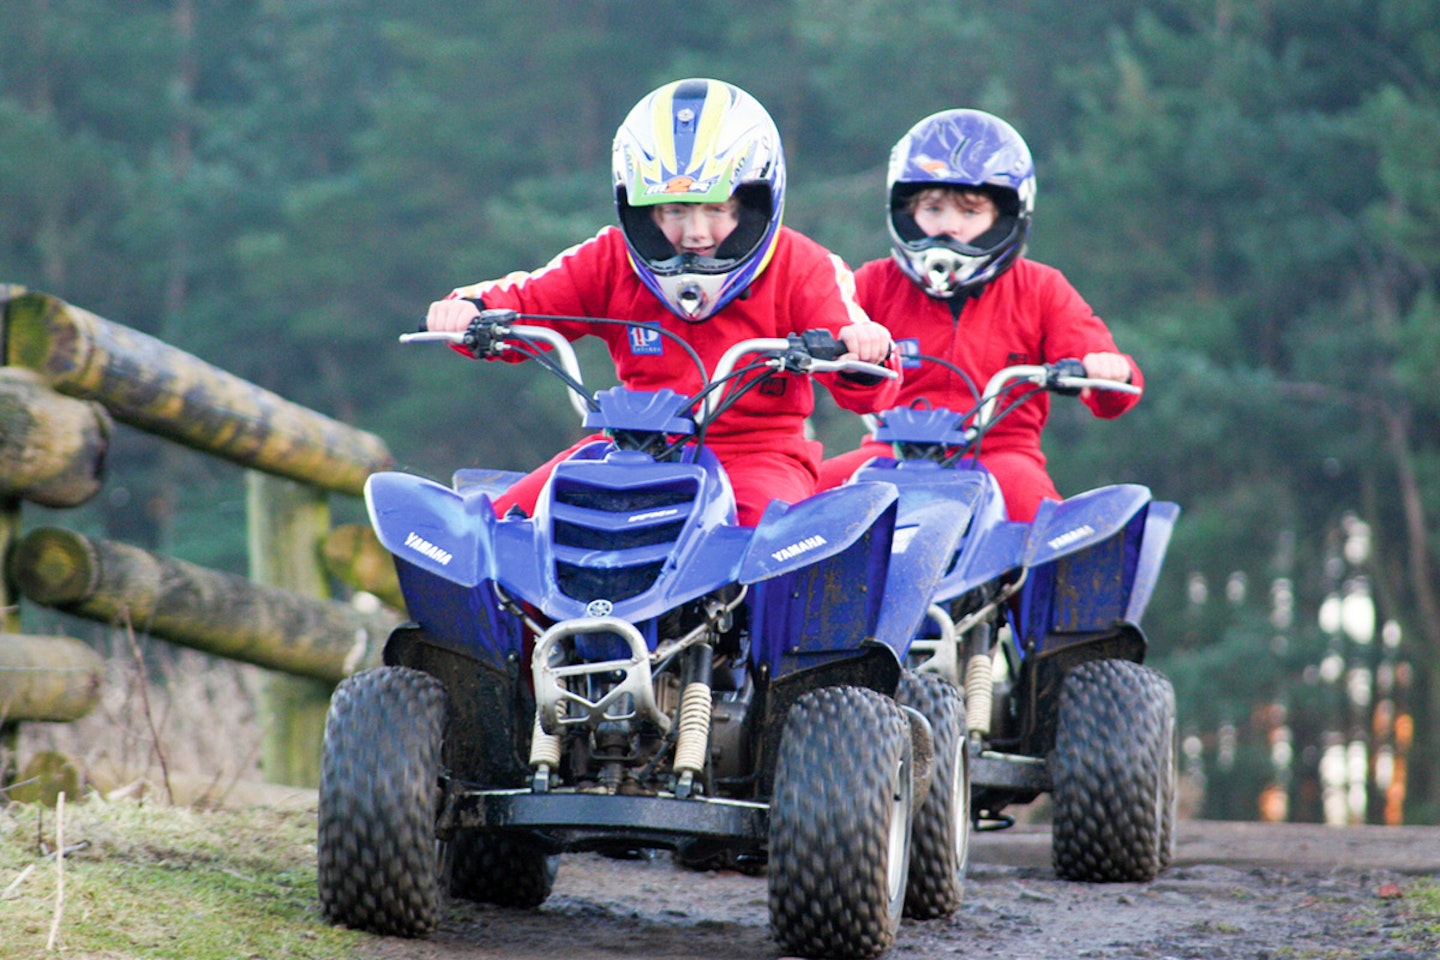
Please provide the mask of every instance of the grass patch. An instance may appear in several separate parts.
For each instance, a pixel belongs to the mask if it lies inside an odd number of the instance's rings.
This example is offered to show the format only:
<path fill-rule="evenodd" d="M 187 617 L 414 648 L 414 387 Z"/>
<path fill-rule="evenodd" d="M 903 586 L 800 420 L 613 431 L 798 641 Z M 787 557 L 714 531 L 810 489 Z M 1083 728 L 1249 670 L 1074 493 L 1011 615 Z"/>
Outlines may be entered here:
<path fill-rule="evenodd" d="M 37 960 L 58 955 L 72 958 L 226 960 L 239 957 L 346 958 L 354 955 L 368 936 L 326 925 L 318 913 L 315 871 L 315 810 L 253 808 L 204 811 L 130 801 L 105 801 L 93 795 L 87 802 L 65 806 L 64 896 L 55 952 L 46 951 L 55 915 L 58 889 L 55 862 L 56 810 L 20 803 L 0 807 L 0 929 L 7 960 Z"/>
<path fill-rule="evenodd" d="M 1404 934 L 1411 942 L 1433 946 L 1440 943 L 1440 881 L 1424 878 L 1406 884 L 1403 893 L 1404 908 L 1410 921 Z"/>

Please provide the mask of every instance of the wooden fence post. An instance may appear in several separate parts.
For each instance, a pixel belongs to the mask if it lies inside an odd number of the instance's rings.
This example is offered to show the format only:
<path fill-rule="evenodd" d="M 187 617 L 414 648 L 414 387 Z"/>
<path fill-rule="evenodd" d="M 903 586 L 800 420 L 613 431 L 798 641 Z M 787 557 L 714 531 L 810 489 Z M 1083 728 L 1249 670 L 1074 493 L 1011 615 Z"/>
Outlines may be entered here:
<path fill-rule="evenodd" d="M 3 562 L 18 537 L 20 518 L 20 502 L 18 498 L 0 497 L 0 634 L 18 633 L 20 623 L 18 592 L 12 585 L 6 571 L 7 564 Z M 16 750 L 18 743 L 18 723 L 5 716 L 0 718 L 0 788 L 13 781 L 16 769 Z"/>
<path fill-rule="evenodd" d="M 13 587 L 6 572 L 6 558 L 19 534 L 20 514 L 20 501 L 18 497 L 0 496 L 0 633 L 19 631 L 18 591 Z M 12 782 L 15 771 L 16 748 L 18 744 L 18 722 L 0 718 L 0 788 Z M 7 283 L 0 283 L 0 366 L 5 363 L 8 332 L 5 306 L 12 297 L 24 292 L 25 288 Z"/>
<path fill-rule="evenodd" d="M 281 587 L 296 593 L 321 598 L 329 597 L 328 582 L 322 559 L 322 545 L 329 528 L 329 507 L 325 491 L 251 470 L 246 475 L 250 578 L 258 583 Z M 263 736 L 261 763 L 266 781 L 293 786 L 318 787 L 324 725 L 333 685 L 323 680 L 271 672 L 264 685 L 260 708 Z"/>
<path fill-rule="evenodd" d="M 5 561 L 10 549 L 18 538 L 20 526 L 20 500 L 18 496 L 0 494 L 0 632 L 18 632 L 20 619 L 18 606 L 19 596 L 5 571 Z M 24 292 L 26 288 L 6 283 L 0 283 L 0 366 L 5 363 L 8 333 L 6 305 L 11 298 Z M 4 784 L 3 771 L 0 771 L 0 784 Z M 8 745 L 0 739 L 0 750 Z"/>

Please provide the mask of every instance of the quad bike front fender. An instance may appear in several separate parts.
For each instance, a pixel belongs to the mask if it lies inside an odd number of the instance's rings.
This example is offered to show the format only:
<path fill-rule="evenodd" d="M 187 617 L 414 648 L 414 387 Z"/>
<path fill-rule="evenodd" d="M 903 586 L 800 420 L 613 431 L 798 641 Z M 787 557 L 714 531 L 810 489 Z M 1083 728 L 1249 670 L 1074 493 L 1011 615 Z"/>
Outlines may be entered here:
<path fill-rule="evenodd" d="M 1059 502 L 1048 500 L 1042 502 L 1032 523 L 1022 559 L 1023 566 L 1033 568 L 1094 546 L 1120 531 L 1142 509 L 1152 500 L 1149 488 L 1135 484 L 1121 484 L 1097 488 Z"/>
<path fill-rule="evenodd" d="M 821 492 L 792 506 L 773 500 L 757 525 L 740 565 L 739 578 L 741 583 L 755 583 L 798 570 L 843 553 L 869 531 L 899 496 L 895 486 L 887 483 L 859 482 Z"/>
<path fill-rule="evenodd" d="M 944 573 L 951 563 L 970 518 L 970 511 L 942 499 L 937 499 L 907 513 L 897 524 L 884 593 L 884 599 L 876 629 L 876 640 L 894 649 L 899 656 L 904 656 L 925 615 Z"/>
<path fill-rule="evenodd" d="M 490 569 L 493 559 L 492 542 L 497 519 L 490 499 L 483 491 L 465 495 L 423 477 L 396 472 L 383 472 L 370 475 L 363 490 L 371 524 L 383 546 L 397 557 L 429 573 L 464 587 L 473 587 L 494 576 Z"/>
<path fill-rule="evenodd" d="M 1180 513 L 1180 507 L 1174 502 L 1155 501 L 1151 503 L 1147 514 L 1143 538 L 1135 576 L 1125 616 L 1126 620 L 1132 623 L 1139 623 L 1155 587 L 1168 547 L 1174 525 Z"/>

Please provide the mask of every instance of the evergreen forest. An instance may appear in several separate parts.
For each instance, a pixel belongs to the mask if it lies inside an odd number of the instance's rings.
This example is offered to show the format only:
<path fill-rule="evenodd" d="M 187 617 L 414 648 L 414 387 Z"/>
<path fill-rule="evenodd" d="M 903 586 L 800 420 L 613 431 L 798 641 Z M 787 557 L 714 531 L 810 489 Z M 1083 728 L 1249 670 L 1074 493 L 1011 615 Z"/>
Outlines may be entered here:
<path fill-rule="evenodd" d="M 471 364 L 444 350 L 400 347 L 430 303 L 458 285 L 534 267 L 613 220 L 609 151 L 615 128 L 640 95 L 673 78 L 710 75 L 739 84 L 770 108 L 785 138 L 790 188 L 785 219 L 856 265 L 887 254 L 884 172 L 890 147 L 916 119 L 948 106 L 978 106 L 1011 120 L 1035 153 L 1039 193 L 1028 255 L 1063 270 L 1146 373 L 1146 399 L 1119 421 L 1096 421 L 1078 404 L 1057 400 L 1045 443 L 1054 476 L 1067 496 L 1109 482 L 1141 482 L 1184 508 L 1145 625 L 1153 662 L 1176 683 L 1186 772 L 1204 788 L 1199 815 L 1228 819 L 1440 823 L 1440 5 L 1433 0 L 823 0 L 530 0 L 4 0 L 0 7 L 0 281 L 40 290 L 163 340 L 298 402 L 381 435 L 404 468 L 444 480 L 455 467 L 531 468 L 580 433 L 557 383 L 524 366 Z M 243 483 L 238 471 L 119 428 L 101 501 L 52 519 L 213 567 L 245 570 Z M 822 406 L 815 427 L 833 454 L 861 437 L 859 419 Z"/>

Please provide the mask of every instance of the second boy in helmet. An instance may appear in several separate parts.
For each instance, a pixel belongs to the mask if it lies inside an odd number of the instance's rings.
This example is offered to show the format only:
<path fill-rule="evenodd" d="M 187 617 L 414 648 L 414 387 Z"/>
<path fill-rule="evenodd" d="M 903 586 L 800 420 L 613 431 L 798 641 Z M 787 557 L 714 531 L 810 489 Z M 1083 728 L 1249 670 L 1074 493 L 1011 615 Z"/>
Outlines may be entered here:
<path fill-rule="evenodd" d="M 978 400 L 971 392 L 1004 366 L 1080 358 L 1089 377 L 1144 385 L 1138 365 L 1119 352 L 1108 329 L 1058 270 L 1022 257 L 1033 209 L 1036 182 L 1030 153 L 1022 137 L 1004 120 L 979 110 L 955 109 L 938 112 L 918 122 L 893 148 L 887 173 L 892 257 L 867 263 L 856 272 L 858 299 L 871 318 L 887 327 L 907 355 L 923 354 L 951 362 L 971 379 L 969 384 L 943 365 L 907 359 L 900 404 L 921 403 L 965 412 Z M 1049 396 L 1043 393 L 1014 408 L 987 433 L 978 459 L 999 481 L 1011 520 L 1032 520 L 1042 499 L 1061 499 L 1048 473 L 1040 439 L 1049 411 Z M 823 462 L 820 489 L 844 483 L 867 459 L 891 454 L 888 445 L 868 439 L 860 448 Z M 1098 417 L 1117 417 L 1138 402 L 1139 395 L 1099 390 L 1082 393 L 1082 399 Z"/>
<path fill-rule="evenodd" d="M 785 193 L 785 162 L 777 128 L 762 106 L 739 88 L 713 79 L 690 79 L 670 83 L 649 94 L 633 108 L 617 132 L 612 160 L 619 224 L 560 254 L 543 269 L 459 288 L 429 308 L 429 330 L 463 331 L 482 306 L 545 315 L 620 318 L 654 324 L 687 340 L 710 371 L 728 347 L 748 337 L 783 337 L 823 326 L 843 342 L 852 358 L 899 368 L 887 330 L 867 320 L 854 301 L 852 274 L 840 259 L 806 237 L 781 225 Z M 813 494 L 820 458 L 820 444 L 805 438 L 802 428 L 815 400 L 807 378 L 778 378 L 776 390 L 752 390 L 708 426 L 707 443 L 724 465 L 735 493 L 739 523 L 753 526 L 771 499 L 793 502 Z M 639 336 L 633 327 L 547 322 L 572 340 L 589 334 L 605 339 L 623 385 L 638 390 L 672 389 L 690 395 L 701 387 L 698 370 L 666 336 Z M 842 407 L 862 414 L 891 405 L 899 389 L 895 381 L 851 378 L 841 374 L 820 376 Z M 575 445 L 511 487 L 495 504 L 501 514 L 515 505 L 529 513 L 555 464 L 595 437 Z"/>

